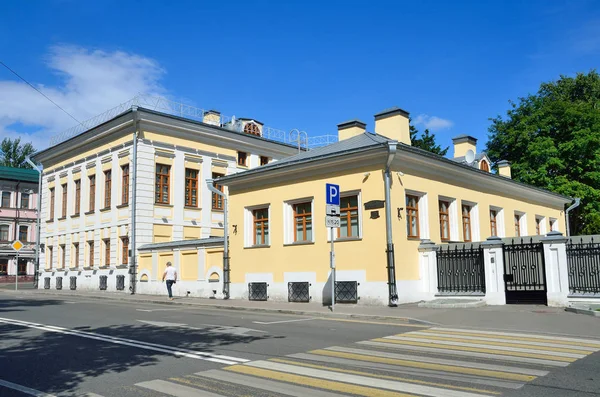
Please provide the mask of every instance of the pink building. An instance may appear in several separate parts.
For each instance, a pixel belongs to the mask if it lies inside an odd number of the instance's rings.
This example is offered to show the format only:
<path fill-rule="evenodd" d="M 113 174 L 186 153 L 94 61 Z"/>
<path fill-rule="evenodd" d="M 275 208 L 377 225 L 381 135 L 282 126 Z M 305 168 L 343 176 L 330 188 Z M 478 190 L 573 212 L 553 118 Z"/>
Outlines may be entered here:
<path fill-rule="evenodd" d="M 14 282 L 14 276 L 18 272 L 20 280 L 31 279 L 34 274 L 36 233 L 38 183 L 39 175 L 36 170 L 7 167 L 0 166 L 0 282 Z M 16 254 L 10 245 L 16 240 L 20 240 L 25 246 L 20 250 L 18 264 L 16 262 Z"/>

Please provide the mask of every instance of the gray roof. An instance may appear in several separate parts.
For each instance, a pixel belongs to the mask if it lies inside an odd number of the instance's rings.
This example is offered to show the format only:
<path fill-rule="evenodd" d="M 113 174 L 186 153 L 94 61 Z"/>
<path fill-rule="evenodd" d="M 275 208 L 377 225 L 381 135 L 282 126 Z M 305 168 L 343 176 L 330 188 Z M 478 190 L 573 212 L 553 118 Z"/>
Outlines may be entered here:
<path fill-rule="evenodd" d="M 380 135 L 365 132 L 354 137 L 337 142 L 333 144 L 321 147 L 308 151 L 302 152 L 292 156 L 270 163 L 267 165 L 254 168 L 240 173 L 234 174 L 219 178 L 219 181 L 226 181 L 232 179 L 237 179 L 238 176 L 245 176 L 290 166 L 296 164 L 308 162 L 320 159 L 362 151 L 378 147 L 385 147 L 390 140 Z"/>
<path fill-rule="evenodd" d="M 153 243 L 144 245 L 139 248 L 140 251 L 147 250 L 160 249 L 177 248 L 188 247 L 211 246 L 218 246 L 224 244 L 224 237 L 210 237 L 205 239 L 183 240 L 176 241 L 157 243 Z"/>
<path fill-rule="evenodd" d="M 475 161 L 479 162 L 482 159 L 486 156 L 487 156 L 486 152 L 482 152 L 475 155 L 474 162 L 470 165 L 474 167 L 476 166 Z M 466 156 L 458 156 L 460 157 L 455 157 L 451 159 L 452 161 L 460 163 L 469 165 L 466 160 Z"/>

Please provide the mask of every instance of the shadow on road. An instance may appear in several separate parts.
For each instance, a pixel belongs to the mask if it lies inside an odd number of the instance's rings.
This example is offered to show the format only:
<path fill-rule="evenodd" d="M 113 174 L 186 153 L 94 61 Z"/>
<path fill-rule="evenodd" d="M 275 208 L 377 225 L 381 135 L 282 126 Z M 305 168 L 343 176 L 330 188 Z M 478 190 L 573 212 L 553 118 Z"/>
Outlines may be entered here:
<path fill-rule="evenodd" d="M 0 324 L 0 359 L 3 379 L 49 393 L 69 396 L 79 394 L 78 387 L 83 381 L 109 374 L 120 374 L 135 367 L 147 367 L 157 365 L 165 359 L 178 360 L 194 360 L 189 358 L 179 357 L 167 352 L 154 351 L 138 347 L 127 346 L 60 333 L 44 331 L 8 324 Z M 206 332 L 211 329 L 198 330 L 181 328 L 167 328 L 148 325 L 114 325 L 97 328 L 79 327 L 74 329 L 80 331 L 170 346 L 180 349 L 186 349 L 209 353 L 216 353 L 237 356 L 223 351 L 224 347 L 236 344 L 246 344 L 261 340 L 285 337 L 268 335 L 229 334 Z M 15 306 L 49 304 L 49 301 L 22 301 L 11 302 Z M 0 308 L 10 307 L 11 301 L 0 301 Z"/>
<path fill-rule="evenodd" d="M 23 311 L 29 308 L 38 307 L 48 306 L 53 305 L 62 305 L 65 303 L 61 300 L 47 299 L 14 299 L 10 298 L 6 299 L 2 299 L 2 294 L 0 294 L 0 313 L 20 311 Z"/>

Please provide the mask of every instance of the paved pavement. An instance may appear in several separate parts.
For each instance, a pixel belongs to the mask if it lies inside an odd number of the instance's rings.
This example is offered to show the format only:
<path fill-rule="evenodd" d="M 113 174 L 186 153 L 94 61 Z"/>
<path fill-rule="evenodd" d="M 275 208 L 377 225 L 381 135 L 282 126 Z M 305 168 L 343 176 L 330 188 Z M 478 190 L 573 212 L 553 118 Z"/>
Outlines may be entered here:
<path fill-rule="evenodd" d="M 454 317 L 472 318 L 468 324 L 453 325 L 448 322 L 431 325 L 416 320 L 422 317 L 440 319 L 449 317 L 446 311 L 408 307 L 395 309 L 412 316 L 383 317 L 375 308 L 340 307 L 338 312 L 348 311 L 354 316 L 370 314 L 382 317 L 334 317 L 324 311 L 310 316 L 277 312 L 279 305 L 270 312 L 227 310 L 204 304 L 157 304 L 149 301 L 102 299 L 66 294 L 62 296 L 6 291 L 0 294 L 0 396 L 135 396 L 139 397 L 238 396 L 319 396 L 350 395 L 373 396 L 438 396 L 461 397 L 488 396 L 600 396 L 600 333 L 598 319 L 546 308 L 524 307 L 487 311 L 481 309 L 453 309 Z M 538 317 L 524 324 L 534 331 L 505 331 L 520 324 L 506 324 L 526 317 Z M 571 335 L 555 335 L 547 325 L 569 323 L 561 327 Z M 501 319 L 476 329 L 479 317 Z"/>

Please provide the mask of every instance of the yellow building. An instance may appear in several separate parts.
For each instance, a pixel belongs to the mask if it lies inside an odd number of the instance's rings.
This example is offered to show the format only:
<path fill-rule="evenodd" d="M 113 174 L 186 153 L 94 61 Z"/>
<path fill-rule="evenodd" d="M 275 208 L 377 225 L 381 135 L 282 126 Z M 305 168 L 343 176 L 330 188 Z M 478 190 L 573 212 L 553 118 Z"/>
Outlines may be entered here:
<path fill-rule="evenodd" d="M 200 112 L 198 121 L 146 109 L 134 107 L 93 128 L 82 132 L 38 153 L 33 158 L 44 166 L 42 180 L 41 241 L 45 248 L 40 260 L 42 269 L 40 288 L 132 290 L 142 293 L 164 293 L 160 280 L 167 260 L 179 270 L 180 281 L 175 292 L 180 295 L 212 296 L 222 291 L 222 266 L 224 209 L 222 198 L 210 192 L 204 181 L 262 165 L 298 153 L 298 147 L 263 138 L 263 124 L 250 119 L 237 120 L 226 118 L 215 111 Z M 184 107 L 187 112 L 200 110 Z"/>
<path fill-rule="evenodd" d="M 468 136 L 455 137 L 454 158 L 448 159 L 411 146 L 408 113 L 396 107 L 375 115 L 375 134 L 365 132 L 366 124 L 357 120 L 338 124 L 339 143 L 298 154 L 258 168 L 220 178 L 219 183 L 228 187 L 230 216 L 231 297 L 242 298 L 289 300 L 311 297 L 315 301 L 331 301 L 329 267 L 330 231 L 325 225 L 325 183 L 339 184 L 341 191 L 341 226 L 334 235 L 336 270 L 335 281 L 348 290 L 347 300 L 359 299 L 364 303 L 414 302 L 428 297 L 422 287 L 418 248 L 423 239 L 435 242 L 480 242 L 491 236 L 505 237 L 544 234 L 551 230 L 560 230 L 565 223 L 564 209 L 570 198 L 510 180 L 510 164 L 499 162 L 499 174 L 490 173 L 490 161 L 484 153 L 476 154 L 476 140 Z"/>

